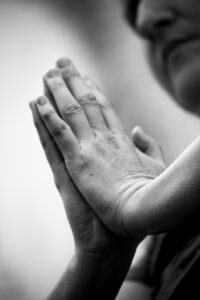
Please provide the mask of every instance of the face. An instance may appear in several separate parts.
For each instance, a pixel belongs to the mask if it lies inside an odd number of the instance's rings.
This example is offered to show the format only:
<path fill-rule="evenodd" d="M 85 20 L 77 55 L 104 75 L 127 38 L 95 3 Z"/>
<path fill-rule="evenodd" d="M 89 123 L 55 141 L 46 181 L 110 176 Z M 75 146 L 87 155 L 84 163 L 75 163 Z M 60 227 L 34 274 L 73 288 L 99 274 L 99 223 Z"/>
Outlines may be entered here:
<path fill-rule="evenodd" d="M 200 0 L 132 0 L 130 1 L 126 0 L 127 4 L 127 14 L 130 22 L 138 34 L 143 37 L 146 42 L 146 46 L 148 58 L 155 75 L 160 82 L 164 87 L 175 99 L 181 106 L 194 113 L 200 115 Z"/>

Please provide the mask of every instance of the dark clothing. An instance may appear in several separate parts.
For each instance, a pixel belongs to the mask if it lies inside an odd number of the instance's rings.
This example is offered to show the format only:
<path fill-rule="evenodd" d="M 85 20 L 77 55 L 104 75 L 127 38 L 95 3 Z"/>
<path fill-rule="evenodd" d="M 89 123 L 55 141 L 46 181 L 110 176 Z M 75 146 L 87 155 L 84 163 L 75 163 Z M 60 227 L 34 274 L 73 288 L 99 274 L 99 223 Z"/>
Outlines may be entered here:
<path fill-rule="evenodd" d="M 188 225 L 187 228 L 183 228 L 172 233 L 167 233 L 164 238 L 161 245 L 158 257 L 157 258 L 154 273 L 154 281 L 156 284 L 152 295 L 152 299 L 157 300 L 177 300 L 181 299 L 183 300 L 187 299 L 189 300 L 200 299 L 200 235 L 199 224 Z"/>

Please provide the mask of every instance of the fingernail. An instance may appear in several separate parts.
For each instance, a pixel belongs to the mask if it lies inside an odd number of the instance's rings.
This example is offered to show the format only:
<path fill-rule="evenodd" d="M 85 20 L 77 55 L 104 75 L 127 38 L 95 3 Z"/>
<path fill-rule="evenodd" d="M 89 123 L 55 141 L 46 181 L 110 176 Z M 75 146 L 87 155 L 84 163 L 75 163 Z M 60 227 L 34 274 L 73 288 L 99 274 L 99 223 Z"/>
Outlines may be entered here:
<path fill-rule="evenodd" d="M 40 105 L 45 105 L 47 102 L 46 98 L 42 96 L 43 97 L 39 97 L 37 100 L 37 104 Z"/>
<path fill-rule="evenodd" d="M 56 64 L 57 64 L 58 68 L 65 68 L 74 64 L 72 62 L 70 59 L 66 58 L 62 58 L 58 60 Z"/>
<path fill-rule="evenodd" d="M 48 71 L 45 76 L 48 78 L 50 78 L 59 77 L 60 75 L 60 74 L 59 70 L 55 69 L 51 69 L 53 70 Z"/>

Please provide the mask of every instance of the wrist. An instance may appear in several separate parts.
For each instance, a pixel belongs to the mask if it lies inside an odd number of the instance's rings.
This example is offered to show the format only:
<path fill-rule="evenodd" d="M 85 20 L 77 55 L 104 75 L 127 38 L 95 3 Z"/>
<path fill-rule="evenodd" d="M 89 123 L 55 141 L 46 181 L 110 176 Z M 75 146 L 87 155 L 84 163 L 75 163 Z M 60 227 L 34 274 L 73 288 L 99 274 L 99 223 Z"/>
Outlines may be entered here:
<path fill-rule="evenodd" d="M 93 252 L 84 251 L 80 251 L 80 249 L 76 249 L 73 259 L 74 262 L 73 265 L 75 272 L 78 272 L 80 277 L 84 278 L 85 282 L 83 280 L 82 283 L 86 287 L 82 290 L 90 291 L 90 294 L 85 295 L 87 299 L 114 299 L 116 296 L 123 282 L 130 267 L 131 262 L 136 249 L 136 247 L 127 252 L 126 251 L 126 255 L 122 255 L 123 250 L 117 251 L 111 255 L 111 253 Z"/>
<path fill-rule="evenodd" d="M 135 242 L 133 244 L 127 243 L 127 245 L 122 242 L 116 251 L 98 251 L 86 251 L 76 247 L 74 255 L 67 268 L 66 271 L 55 289 L 48 299 L 49 300 L 61 299 L 62 300 L 79 300 L 85 299 L 92 300 L 94 299 L 99 300 L 103 299 L 108 300 L 115 299 L 115 298 L 128 271 L 137 246 Z"/>
<path fill-rule="evenodd" d="M 82 261 L 86 261 L 89 263 L 98 265 L 99 263 L 108 264 L 121 264 L 123 260 L 123 262 L 128 261 L 133 258 L 134 255 L 138 246 L 141 242 L 141 238 L 134 239 L 122 238 L 120 236 L 120 243 L 117 239 L 117 241 L 116 245 L 114 240 L 111 246 L 104 248 L 106 247 L 101 247 L 93 249 L 83 248 L 78 245 L 75 245 L 75 249 L 74 258 L 75 258 L 77 262 L 81 263 Z M 118 237 L 115 238 L 118 239 Z"/>

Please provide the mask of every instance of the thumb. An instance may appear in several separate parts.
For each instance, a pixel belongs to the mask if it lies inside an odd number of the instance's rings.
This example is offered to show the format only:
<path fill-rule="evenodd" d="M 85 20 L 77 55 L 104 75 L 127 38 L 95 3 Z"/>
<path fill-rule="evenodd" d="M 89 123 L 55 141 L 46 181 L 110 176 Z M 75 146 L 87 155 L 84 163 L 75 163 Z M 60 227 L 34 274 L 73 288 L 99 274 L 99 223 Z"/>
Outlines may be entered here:
<path fill-rule="evenodd" d="M 138 126 L 132 130 L 132 140 L 135 146 L 141 151 L 152 158 L 161 161 L 163 164 L 164 162 L 164 158 L 162 149 L 158 143 L 158 142 L 154 140 L 151 136 L 144 132 L 142 128 Z"/>

